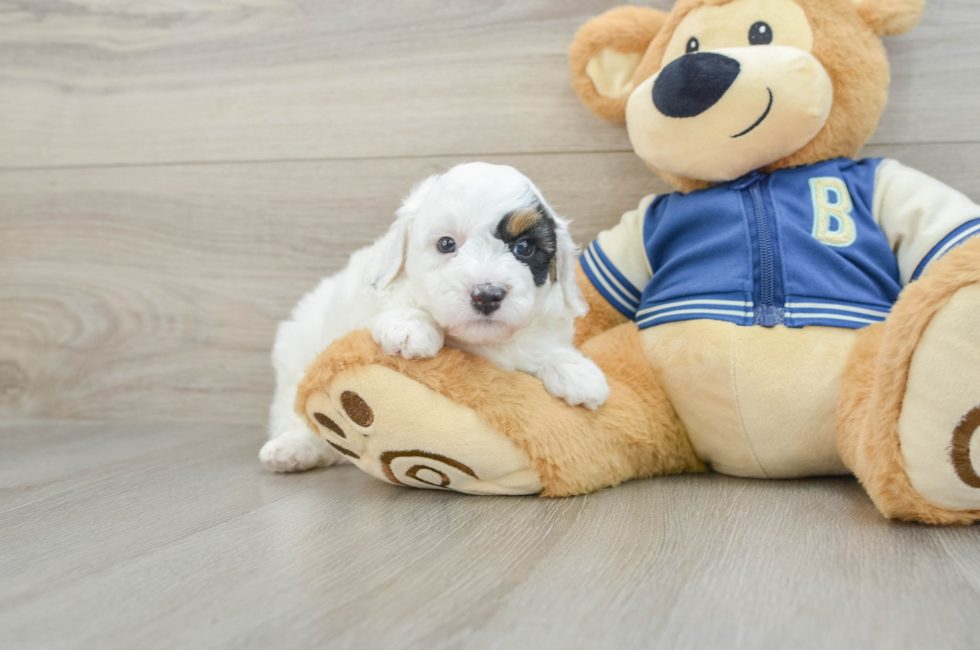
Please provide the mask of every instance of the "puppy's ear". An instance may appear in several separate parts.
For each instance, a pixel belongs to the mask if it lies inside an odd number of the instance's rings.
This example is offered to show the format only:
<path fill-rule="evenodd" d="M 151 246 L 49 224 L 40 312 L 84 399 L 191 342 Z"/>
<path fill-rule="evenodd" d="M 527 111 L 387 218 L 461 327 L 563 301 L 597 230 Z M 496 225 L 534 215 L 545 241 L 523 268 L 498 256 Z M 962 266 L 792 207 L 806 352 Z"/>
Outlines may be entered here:
<path fill-rule="evenodd" d="M 855 5 L 862 20 L 879 36 L 893 36 L 903 34 L 912 29 L 919 21 L 924 11 L 926 0 L 854 0 Z"/>
<path fill-rule="evenodd" d="M 396 219 L 385 235 L 378 241 L 374 267 L 372 271 L 371 286 L 378 290 L 385 289 L 403 270 L 408 240 L 412 225 L 426 197 L 438 180 L 440 175 L 433 175 L 415 185 L 396 213 Z"/>
<path fill-rule="evenodd" d="M 648 47 L 666 21 L 667 13 L 645 7 L 621 6 L 613 9 L 585 23 L 580 29 L 570 47 L 569 59 L 574 89 L 588 108 L 605 120 L 624 121 L 626 103 L 634 88 L 634 75 Z"/>
<path fill-rule="evenodd" d="M 546 209 L 555 222 L 556 246 L 552 279 L 553 283 L 552 289 L 548 299 L 548 308 L 555 313 L 561 313 L 573 319 L 583 315 L 589 310 L 577 284 L 575 274 L 575 266 L 579 251 L 569 232 L 569 221 L 553 213 L 550 208 Z"/>

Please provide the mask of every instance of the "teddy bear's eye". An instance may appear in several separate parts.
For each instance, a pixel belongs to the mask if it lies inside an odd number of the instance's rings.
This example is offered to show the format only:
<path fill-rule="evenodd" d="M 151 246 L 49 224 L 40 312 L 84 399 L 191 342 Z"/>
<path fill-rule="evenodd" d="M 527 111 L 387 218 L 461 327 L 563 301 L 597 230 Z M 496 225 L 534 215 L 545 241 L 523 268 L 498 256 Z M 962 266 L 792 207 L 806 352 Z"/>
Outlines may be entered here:
<path fill-rule="evenodd" d="M 686 47 L 686 52 L 688 54 L 697 52 L 699 49 L 699 42 L 697 38 L 692 36 L 688 41 Z"/>
<path fill-rule="evenodd" d="M 755 23 L 750 27 L 748 36 L 750 45 L 762 45 L 771 44 L 773 37 L 772 28 L 765 22 L 760 21 Z"/>

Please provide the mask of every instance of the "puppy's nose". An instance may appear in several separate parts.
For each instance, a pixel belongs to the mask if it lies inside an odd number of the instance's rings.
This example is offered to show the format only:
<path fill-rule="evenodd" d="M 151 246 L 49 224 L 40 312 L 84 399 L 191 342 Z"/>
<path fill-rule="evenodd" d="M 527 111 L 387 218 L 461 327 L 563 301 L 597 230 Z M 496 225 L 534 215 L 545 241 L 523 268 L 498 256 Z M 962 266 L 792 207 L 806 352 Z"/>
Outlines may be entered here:
<path fill-rule="evenodd" d="M 484 315 L 488 315 L 498 309 L 506 294 L 506 290 L 501 287 L 486 283 L 474 286 L 470 292 L 473 308 Z"/>
<path fill-rule="evenodd" d="M 653 103 L 660 112 L 667 117 L 680 118 L 694 117 L 704 112 L 717 103 L 731 86 L 740 73 L 740 64 L 735 59 L 716 53 L 707 52 L 683 55 L 666 66 L 660 73 L 653 87 Z"/>

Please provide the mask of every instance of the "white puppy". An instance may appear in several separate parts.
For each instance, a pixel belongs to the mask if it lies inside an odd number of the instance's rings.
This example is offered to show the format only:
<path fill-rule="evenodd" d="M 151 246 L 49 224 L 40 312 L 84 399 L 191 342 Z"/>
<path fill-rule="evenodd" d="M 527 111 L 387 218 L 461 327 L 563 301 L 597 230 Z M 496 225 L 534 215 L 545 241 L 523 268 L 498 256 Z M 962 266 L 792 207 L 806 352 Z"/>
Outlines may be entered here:
<path fill-rule="evenodd" d="M 280 323 L 273 352 L 277 386 L 271 410 L 270 439 L 260 450 L 260 461 L 277 471 L 300 471 L 341 461 L 345 458 L 314 434 L 294 411 L 296 389 L 310 363 L 333 341 L 356 329 L 369 328 L 384 352 L 414 358 L 435 356 L 444 344 L 487 358 L 503 370 L 520 370 L 541 379 L 549 393 L 572 404 L 594 409 L 604 402 L 610 392 L 602 371 L 572 346 L 574 319 L 587 311 L 575 281 L 576 248 L 568 232 L 567 221 L 554 214 L 532 182 L 512 167 L 469 162 L 418 183 L 397 213 L 397 219 L 383 238 L 354 254 L 344 271 L 325 279 L 296 305 L 290 320 Z"/>

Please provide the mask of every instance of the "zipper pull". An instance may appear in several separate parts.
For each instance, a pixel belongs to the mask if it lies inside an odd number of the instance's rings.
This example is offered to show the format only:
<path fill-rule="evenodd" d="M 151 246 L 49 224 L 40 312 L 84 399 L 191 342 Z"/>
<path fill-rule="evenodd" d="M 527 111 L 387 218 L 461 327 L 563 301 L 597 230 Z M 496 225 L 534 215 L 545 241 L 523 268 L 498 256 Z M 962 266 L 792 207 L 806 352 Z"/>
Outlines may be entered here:
<path fill-rule="evenodd" d="M 775 305 L 766 305 L 761 308 L 759 319 L 759 324 L 764 327 L 773 327 L 777 324 L 777 320 L 775 312 Z"/>
<path fill-rule="evenodd" d="M 743 190 L 755 184 L 764 178 L 764 174 L 763 174 L 757 170 L 755 170 L 739 178 L 732 182 L 731 188 L 738 191 Z"/>

